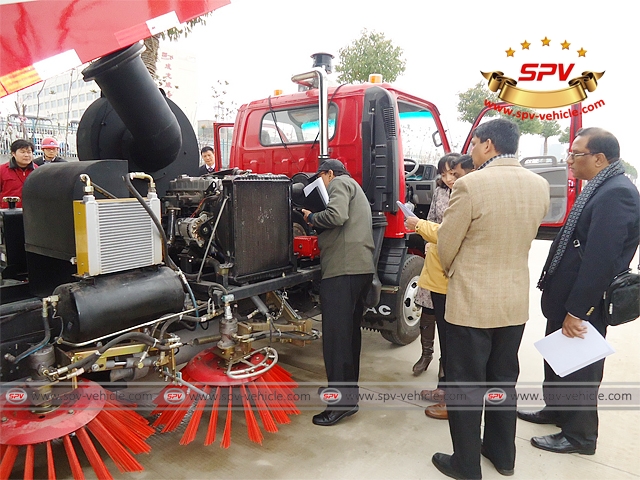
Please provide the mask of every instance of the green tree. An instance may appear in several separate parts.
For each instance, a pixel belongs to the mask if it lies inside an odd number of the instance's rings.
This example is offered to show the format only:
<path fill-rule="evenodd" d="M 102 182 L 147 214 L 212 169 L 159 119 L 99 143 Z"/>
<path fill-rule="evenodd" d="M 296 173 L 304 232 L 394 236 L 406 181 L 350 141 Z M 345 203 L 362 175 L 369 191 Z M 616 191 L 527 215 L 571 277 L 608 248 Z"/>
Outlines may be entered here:
<path fill-rule="evenodd" d="M 386 82 L 393 82 L 406 70 L 406 60 L 402 59 L 403 52 L 402 48 L 394 46 L 391 41 L 382 34 L 374 31 L 369 32 L 366 28 L 361 31 L 361 37 L 348 46 L 344 47 L 339 50 L 340 63 L 335 68 L 339 72 L 338 81 L 349 83 L 360 83 L 368 81 L 369 75 L 373 73 L 381 74 Z"/>
<path fill-rule="evenodd" d="M 238 104 L 234 101 L 228 101 L 226 88 L 229 84 L 229 82 L 225 80 L 223 81 L 217 80 L 215 85 L 211 86 L 212 92 L 212 97 L 214 100 L 214 121 L 219 122 L 226 122 L 230 121 L 233 122 L 238 111 Z"/>
<path fill-rule="evenodd" d="M 497 95 L 489 90 L 481 81 L 474 86 L 463 92 L 457 94 L 459 99 L 457 107 L 459 114 L 458 119 L 472 124 L 485 106 L 485 100 L 488 100 L 494 103 L 500 102 Z M 487 112 L 485 116 L 495 116 L 498 112 L 492 110 Z"/>
<path fill-rule="evenodd" d="M 555 121 L 542 121 L 541 124 L 541 129 L 539 135 L 541 135 L 544 139 L 543 155 L 547 155 L 548 151 L 548 138 L 562 134 L 559 124 Z"/>
<path fill-rule="evenodd" d="M 464 92 L 458 93 L 459 100 L 457 107 L 459 115 L 458 119 L 472 124 L 480 113 L 486 107 L 485 100 L 494 104 L 501 101 L 496 94 L 488 89 L 484 83 L 480 82 L 475 85 Z M 495 110 L 488 110 L 484 115 L 488 117 L 498 115 L 513 121 L 518 125 L 522 134 L 539 134 L 542 127 L 540 121 L 534 114 L 533 110 L 521 107 L 513 106 L 509 106 L 510 114 L 499 113 Z M 522 119 L 523 115 L 518 116 L 518 112 L 525 112 L 529 113 L 526 120 Z"/>
<path fill-rule="evenodd" d="M 570 127 L 566 127 L 561 133 L 558 140 L 560 144 L 566 144 L 570 143 Z"/>
<path fill-rule="evenodd" d="M 620 160 L 625 169 L 625 173 L 635 182 L 636 179 L 637 181 L 638 174 L 637 169 L 632 165 L 624 160 L 620 159 L 622 160 Z"/>
<path fill-rule="evenodd" d="M 543 125 L 533 110 L 527 108 L 515 106 L 511 106 L 512 113 L 510 115 L 504 114 L 500 114 L 501 118 L 506 118 L 518 124 L 521 134 L 527 134 L 536 135 L 540 134 Z M 529 114 L 523 117 L 522 113 L 519 117 L 517 112 L 525 112 Z M 526 119 L 522 118 L 526 117 Z"/>

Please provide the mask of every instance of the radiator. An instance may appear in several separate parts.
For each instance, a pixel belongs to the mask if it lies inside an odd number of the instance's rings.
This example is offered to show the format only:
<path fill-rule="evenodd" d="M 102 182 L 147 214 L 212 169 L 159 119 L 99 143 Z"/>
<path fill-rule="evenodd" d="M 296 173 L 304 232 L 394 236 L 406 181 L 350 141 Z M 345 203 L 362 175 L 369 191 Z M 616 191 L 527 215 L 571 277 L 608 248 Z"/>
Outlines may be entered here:
<path fill-rule="evenodd" d="M 91 195 L 80 201 L 74 201 L 74 219 L 77 274 L 93 276 L 123 271 L 162 263 L 162 239 L 151 218 L 139 202 L 135 199 L 118 199 L 96 200 Z M 145 200 L 159 219 L 160 217 L 160 201 L 157 197 Z"/>

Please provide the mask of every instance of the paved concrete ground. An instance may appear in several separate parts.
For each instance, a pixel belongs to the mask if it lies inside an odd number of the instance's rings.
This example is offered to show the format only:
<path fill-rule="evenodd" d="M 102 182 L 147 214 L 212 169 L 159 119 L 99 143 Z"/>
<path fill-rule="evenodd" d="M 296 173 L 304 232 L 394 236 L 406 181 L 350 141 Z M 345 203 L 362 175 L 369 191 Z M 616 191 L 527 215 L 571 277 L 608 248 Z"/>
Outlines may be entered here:
<path fill-rule="evenodd" d="M 266 433 L 262 447 L 248 441 L 244 420 L 234 417 L 231 446 L 227 450 L 220 448 L 219 438 L 209 448 L 203 445 L 204 431 L 209 414 L 204 415 L 196 441 L 186 447 L 178 444 L 184 425 L 172 434 L 154 435 L 149 441 L 153 448 L 151 454 L 136 457 L 146 467 L 144 472 L 120 475 L 109 459 L 107 463 L 115 477 L 134 480 L 151 479 L 360 479 L 444 479 L 430 462 L 434 452 L 452 453 L 448 422 L 427 418 L 422 411 L 430 403 L 418 401 L 374 402 L 363 404 L 360 412 L 331 427 L 312 426 L 311 417 L 323 409 L 319 401 L 314 399 L 315 405 L 305 407 L 276 433 Z M 625 409 L 613 407 L 600 410 L 600 432 L 597 451 L 594 456 L 552 454 L 533 448 L 529 442 L 531 436 L 553 434 L 559 429 L 550 425 L 537 425 L 517 421 L 517 458 L 514 479 L 623 479 L 640 477 L 640 417 L 639 413 L 640 359 L 640 320 L 631 324 L 609 329 L 608 339 L 617 352 L 606 360 L 605 381 L 621 391 L 634 391 L 633 407 Z M 419 340 L 404 348 L 391 345 L 375 332 L 365 331 L 364 335 L 361 372 L 362 392 L 386 393 L 435 387 L 437 364 L 435 360 L 424 375 L 415 378 L 410 371 L 420 352 Z M 539 292 L 533 288 L 551 242 L 536 241 L 533 245 L 530 260 L 532 282 L 530 315 L 520 352 L 521 371 L 519 387 L 539 387 L 543 376 L 542 359 L 532 344 L 544 336 L 544 321 L 539 308 Z M 287 345 L 277 346 L 282 364 L 301 385 L 301 391 L 314 390 L 325 382 L 320 341 L 303 348 Z M 502 479 L 488 460 L 482 458 L 483 479 Z M 63 466 L 57 478 L 71 477 L 63 459 L 56 463 Z M 95 475 L 88 465 L 85 472 L 89 478 Z M 58 455 L 65 456 L 61 448 Z"/>

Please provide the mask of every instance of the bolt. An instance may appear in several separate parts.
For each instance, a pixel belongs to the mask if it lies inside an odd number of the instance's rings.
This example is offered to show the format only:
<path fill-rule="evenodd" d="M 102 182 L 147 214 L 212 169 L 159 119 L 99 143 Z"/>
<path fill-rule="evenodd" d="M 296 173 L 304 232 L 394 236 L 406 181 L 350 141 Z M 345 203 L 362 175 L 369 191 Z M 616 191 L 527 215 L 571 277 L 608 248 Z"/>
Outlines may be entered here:
<path fill-rule="evenodd" d="M 8 418 L 6 417 L 2 417 L 1 422 L 3 422 L 3 423 L 8 421 Z"/>
<path fill-rule="evenodd" d="M 68 410 L 68 414 L 73 415 L 75 413 L 73 409 L 69 409 L 71 410 Z"/>
<path fill-rule="evenodd" d="M 94 371 L 94 372 L 99 370 L 100 368 L 101 367 L 97 364 L 93 364 L 95 365 L 92 365 L 91 370 Z"/>

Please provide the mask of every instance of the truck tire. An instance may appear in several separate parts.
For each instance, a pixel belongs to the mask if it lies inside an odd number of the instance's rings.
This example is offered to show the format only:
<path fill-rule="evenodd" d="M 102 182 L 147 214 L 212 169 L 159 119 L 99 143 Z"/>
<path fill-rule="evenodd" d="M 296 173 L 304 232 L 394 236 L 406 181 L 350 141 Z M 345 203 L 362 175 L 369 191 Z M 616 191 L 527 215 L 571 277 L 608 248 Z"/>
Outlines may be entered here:
<path fill-rule="evenodd" d="M 302 213 L 293 209 L 292 214 L 293 232 L 293 236 L 303 236 L 310 235 L 310 226 L 304 221 L 304 217 Z"/>
<path fill-rule="evenodd" d="M 414 255 L 407 255 L 404 262 L 400 278 L 399 289 L 397 294 L 396 309 L 397 315 L 393 330 L 381 330 L 382 337 L 390 342 L 399 345 L 407 345 L 413 342 L 420 334 L 419 326 L 422 308 L 416 304 L 414 300 L 416 292 L 418 288 L 418 281 L 424 262 L 424 258 Z"/>

